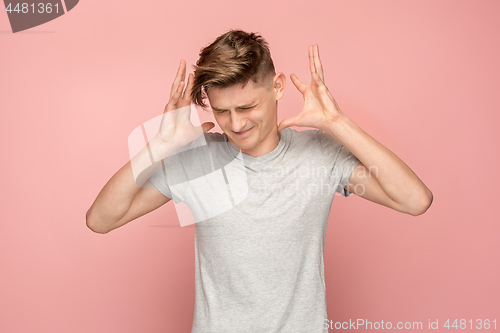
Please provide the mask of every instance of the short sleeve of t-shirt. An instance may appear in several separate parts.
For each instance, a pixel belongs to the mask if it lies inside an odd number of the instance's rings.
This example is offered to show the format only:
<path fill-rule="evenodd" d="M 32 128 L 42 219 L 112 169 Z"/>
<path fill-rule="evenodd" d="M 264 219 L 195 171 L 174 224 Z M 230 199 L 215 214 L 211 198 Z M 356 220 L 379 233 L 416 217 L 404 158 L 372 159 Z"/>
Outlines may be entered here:
<path fill-rule="evenodd" d="M 150 177 L 149 179 L 153 185 L 157 188 L 160 193 L 169 198 L 172 199 L 172 195 L 169 187 L 167 183 L 166 174 L 167 176 L 166 165 L 167 165 L 166 160 L 162 160 L 161 164 L 160 165 Z"/>
<path fill-rule="evenodd" d="M 331 136 L 318 129 L 318 135 L 324 159 L 327 165 L 331 166 L 330 172 L 333 179 L 338 179 L 338 185 L 335 191 L 347 197 L 352 193 L 343 188 L 347 185 L 349 178 L 357 164 L 361 161 L 344 146 L 342 145 Z"/>
<path fill-rule="evenodd" d="M 208 150 L 208 142 L 220 140 L 220 134 L 215 132 L 208 132 L 180 148 L 170 156 L 162 160 L 159 166 L 149 179 L 153 185 L 157 188 L 160 193 L 173 200 L 176 204 L 182 202 L 184 191 L 190 186 L 181 186 L 179 190 L 179 184 L 185 184 L 194 179 L 214 171 L 209 169 L 211 165 L 213 169 L 213 163 L 207 163 L 212 160 L 207 156 Z"/>

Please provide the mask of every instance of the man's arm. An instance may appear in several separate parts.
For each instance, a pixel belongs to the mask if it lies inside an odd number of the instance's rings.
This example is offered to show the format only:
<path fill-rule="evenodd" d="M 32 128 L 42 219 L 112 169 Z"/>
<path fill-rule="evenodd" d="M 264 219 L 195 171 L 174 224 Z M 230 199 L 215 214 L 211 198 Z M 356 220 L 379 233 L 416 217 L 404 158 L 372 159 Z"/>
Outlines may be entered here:
<path fill-rule="evenodd" d="M 212 122 L 203 123 L 200 127 L 194 127 L 190 120 L 191 93 L 194 79 L 194 74 L 189 74 L 185 91 L 186 61 L 181 59 L 176 77 L 173 82 L 169 101 L 165 108 L 158 133 L 145 147 L 116 173 L 103 188 L 86 214 L 86 224 L 92 230 L 99 233 L 106 233 L 123 225 L 161 206 L 170 200 L 151 185 L 149 179 L 163 160 L 170 156 L 177 149 L 192 141 L 215 126 Z"/>
<path fill-rule="evenodd" d="M 433 194 L 410 168 L 392 152 L 365 132 L 350 119 L 343 114 L 336 122 L 328 123 L 324 131 L 343 145 L 361 161 L 353 171 L 345 188 L 351 192 L 371 201 L 378 203 L 396 210 L 416 216 L 424 213 L 430 206 L 433 200 Z"/>
<path fill-rule="evenodd" d="M 405 207 L 391 199 L 385 192 L 374 175 L 368 175 L 368 169 L 360 162 L 353 171 L 348 182 L 344 188 L 350 192 L 371 201 L 393 209 L 400 212 L 416 216 L 421 214 L 418 212 L 414 212 L 410 211 Z M 420 212 L 421 213 L 426 212 L 424 211 Z"/>
<path fill-rule="evenodd" d="M 324 75 L 319 53 L 319 48 L 316 44 L 309 46 L 309 65 L 311 73 L 311 84 L 307 86 L 299 80 L 295 74 L 291 73 L 291 80 L 304 97 L 305 103 L 301 112 L 295 117 L 284 119 L 278 127 L 278 131 L 291 125 L 317 128 L 330 135 L 358 158 L 360 162 L 351 175 L 348 183 L 344 188 L 363 197 L 375 202 L 412 215 L 419 215 L 425 212 L 431 204 L 433 199 L 432 193 L 409 167 L 393 153 L 357 126 L 353 121 L 343 114 L 324 82 Z M 357 172 L 356 171 L 369 172 L 370 177 Z"/>
<path fill-rule="evenodd" d="M 113 176 L 106 184 L 100 192 L 92 205 L 87 212 L 86 217 L 86 224 L 93 231 L 99 233 L 106 233 L 123 225 L 151 211 L 156 209 L 170 200 L 151 185 L 149 178 L 160 164 L 161 160 L 152 164 L 149 153 L 146 145 L 143 149 L 118 171 Z M 156 151 L 157 144 L 156 140 L 152 140 L 149 145 L 152 151 Z"/>

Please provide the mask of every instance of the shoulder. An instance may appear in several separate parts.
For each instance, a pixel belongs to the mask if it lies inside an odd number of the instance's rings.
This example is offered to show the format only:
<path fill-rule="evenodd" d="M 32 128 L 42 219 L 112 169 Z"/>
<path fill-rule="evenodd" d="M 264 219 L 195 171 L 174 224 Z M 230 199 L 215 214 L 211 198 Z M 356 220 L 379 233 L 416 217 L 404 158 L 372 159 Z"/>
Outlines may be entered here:
<path fill-rule="evenodd" d="M 294 145 L 319 145 L 321 142 L 321 136 L 326 134 L 324 132 L 318 129 L 311 129 L 298 131 L 290 128 L 286 128 L 281 132 L 286 134 L 289 138 L 290 143 Z"/>
<path fill-rule="evenodd" d="M 315 138 L 323 148 L 327 148 L 330 149 L 335 148 L 339 149 L 342 145 L 334 138 L 330 135 L 326 133 L 321 130 L 316 130 L 315 134 L 316 138 Z"/>
<path fill-rule="evenodd" d="M 212 142 L 218 142 L 225 141 L 225 133 L 213 132 L 205 132 L 204 135 L 207 141 Z"/>
<path fill-rule="evenodd" d="M 306 152 L 311 156 L 326 156 L 328 161 L 335 160 L 340 151 L 343 146 L 336 140 L 333 137 L 319 129 L 311 129 L 298 131 L 290 129 L 289 133 L 290 139 L 290 145 L 293 149 L 301 152 L 302 154 Z"/>
<path fill-rule="evenodd" d="M 205 132 L 196 139 L 181 147 L 175 152 L 178 153 L 182 152 L 183 156 L 187 156 L 189 152 L 194 153 L 201 148 L 213 142 L 224 142 L 224 134 L 216 132 Z"/>

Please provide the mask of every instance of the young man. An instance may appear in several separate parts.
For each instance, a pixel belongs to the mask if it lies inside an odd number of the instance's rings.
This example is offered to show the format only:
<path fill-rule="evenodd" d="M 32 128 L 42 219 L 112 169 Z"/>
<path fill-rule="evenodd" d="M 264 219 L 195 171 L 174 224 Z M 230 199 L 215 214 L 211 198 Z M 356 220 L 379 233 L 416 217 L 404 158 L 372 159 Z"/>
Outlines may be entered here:
<path fill-rule="evenodd" d="M 307 86 L 292 73 L 291 80 L 304 97 L 305 103 L 301 113 L 277 124 L 277 105 L 284 93 L 286 78 L 282 72 L 276 74 L 267 44 L 259 35 L 231 29 L 201 51 L 194 75 L 189 75 L 185 85 L 186 62 L 181 61 L 158 133 L 141 152 L 115 174 L 105 186 L 87 213 L 87 224 L 94 232 L 107 233 L 159 207 L 170 200 L 186 202 L 195 213 L 195 276 L 196 298 L 192 332 L 328 332 L 323 255 L 327 223 L 332 202 L 336 191 L 347 197 L 352 193 L 401 212 L 416 216 L 425 212 L 432 203 L 432 193 L 403 161 L 361 129 L 342 112 L 326 87 L 317 44 L 309 47 L 309 62 L 312 83 Z M 207 122 L 196 129 L 189 120 L 189 106 L 192 102 L 204 108 L 207 97 L 214 112 L 214 117 L 224 133 L 204 133 L 215 125 Z M 217 188 L 211 187 L 208 175 L 220 170 L 230 194 L 225 198 Z M 228 166 L 235 161 L 242 164 L 245 175 L 244 181 L 229 170 Z M 289 126 L 313 127 L 317 130 L 294 131 Z M 207 146 L 192 145 L 204 139 Z M 228 206 L 224 202 L 229 197 L 231 201 Z"/>

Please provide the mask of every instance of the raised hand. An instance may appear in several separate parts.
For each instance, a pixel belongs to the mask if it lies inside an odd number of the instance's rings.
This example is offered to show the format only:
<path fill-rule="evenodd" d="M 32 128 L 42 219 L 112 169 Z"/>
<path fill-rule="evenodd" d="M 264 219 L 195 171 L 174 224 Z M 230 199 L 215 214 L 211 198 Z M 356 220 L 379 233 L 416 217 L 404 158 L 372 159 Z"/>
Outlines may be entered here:
<path fill-rule="evenodd" d="M 200 126 L 196 127 L 190 122 L 191 106 L 191 93 L 194 80 L 194 75 L 189 73 L 187 86 L 184 92 L 186 68 L 186 63 L 184 59 L 181 59 L 177 74 L 172 85 L 169 101 L 165 107 L 157 138 L 166 145 L 170 145 L 176 148 L 180 147 L 194 140 L 215 126 L 213 122 L 208 122 L 204 123 Z"/>
<path fill-rule="evenodd" d="M 279 124 L 278 131 L 290 126 L 311 127 L 324 130 L 329 123 L 334 123 L 340 119 L 343 115 L 340 109 L 324 82 L 323 70 L 319 56 L 319 46 L 316 44 L 308 47 L 309 55 L 309 62 L 311 74 L 311 84 L 307 86 L 299 80 L 297 76 L 293 73 L 289 76 L 296 87 L 303 95 L 305 103 L 301 112 L 296 116 L 285 119 Z"/>

